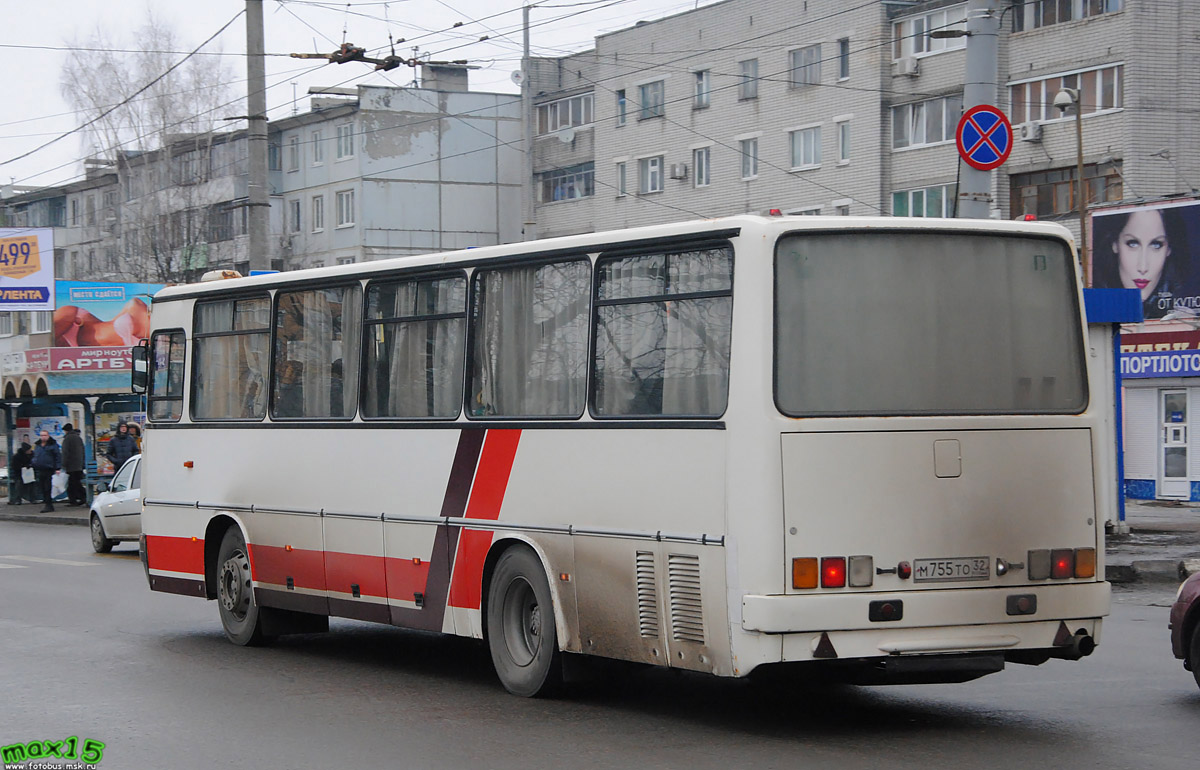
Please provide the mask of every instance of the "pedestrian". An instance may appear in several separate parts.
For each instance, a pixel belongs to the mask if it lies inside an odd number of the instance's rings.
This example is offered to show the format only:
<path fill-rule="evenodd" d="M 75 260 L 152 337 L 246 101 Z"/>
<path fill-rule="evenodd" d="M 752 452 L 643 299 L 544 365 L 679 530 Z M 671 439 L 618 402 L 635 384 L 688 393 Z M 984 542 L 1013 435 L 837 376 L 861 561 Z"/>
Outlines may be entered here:
<path fill-rule="evenodd" d="M 55 471 L 62 469 L 62 454 L 59 444 L 52 438 L 47 430 L 41 430 L 40 438 L 35 447 L 31 464 L 35 472 L 44 504 L 40 512 L 53 512 L 52 481 Z"/>
<path fill-rule="evenodd" d="M 25 502 L 34 502 L 35 483 L 26 483 L 23 477 L 23 470 L 31 469 L 32 447 L 28 442 L 22 442 L 10 460 L 9 471 L 9 478 L 11 485 L 9 504 L 16 505 Z"/>
<path fill-rule="evenodd" d="M 85 450 L 80 431 L 74 429 L 72 424 L 68 423 L 64 425 L 64 440 L 62 444 L 62 467 L 68 476 L 67 494 L 68 498 L 68 505 L 73 507 L 86 505 L 86 493 L 83 483 L 85 464 Z"/>
<path fill-rule="evenodd" d="M 114 474 L 132 455 L 141 453 L 136 442 L 129 432 L 128 424 L 124 422 L 119 422 L 117 435 L 111 438 L 108 443 L 106 456 L 113 464 Z"/>
<path fill-rule="evenodd" d="M 129 434 L 133 437 L 139 453 L 141 452 L 142 440 L 141 427 L 136 423 L 127 423 Z"/>

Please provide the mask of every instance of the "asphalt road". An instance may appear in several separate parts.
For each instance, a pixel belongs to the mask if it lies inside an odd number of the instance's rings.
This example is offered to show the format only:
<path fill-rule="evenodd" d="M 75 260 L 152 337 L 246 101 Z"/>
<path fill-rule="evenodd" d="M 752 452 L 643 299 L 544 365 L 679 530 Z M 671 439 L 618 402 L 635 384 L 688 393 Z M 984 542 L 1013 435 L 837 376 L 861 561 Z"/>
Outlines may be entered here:
<path fill-rule="evenodd" d="M 485 648 L 475 642 L 339 620 L 330 634 L 287 638 L 270 648 L 240 649 L 224 641 L 214 603 L 149 592 L 135 551 L 126 547 L 104 557 L 91 553 L 86 528 L 0 522 L 0 745 L 37 740 L 94 739 L 106 744 L 101 768 L 306 768 L 335 767 L 466 768 L 856 768 L 1060 767 L 1176 769 L 1196 767 L 1200 690 L 1170 653 L 1165 619 L 1173 591 L 1165 587 L 1119 592 L 1096 654 L 1080 662 L 1052 661 L 1040 667 L 1011 666 L 1004 672 L 967 684 L 875 688 L 774 686 L 626 666 L 606 666 L 579 681 L 562 700 L 524 700 L 507 695 L 494 678 Z"/>

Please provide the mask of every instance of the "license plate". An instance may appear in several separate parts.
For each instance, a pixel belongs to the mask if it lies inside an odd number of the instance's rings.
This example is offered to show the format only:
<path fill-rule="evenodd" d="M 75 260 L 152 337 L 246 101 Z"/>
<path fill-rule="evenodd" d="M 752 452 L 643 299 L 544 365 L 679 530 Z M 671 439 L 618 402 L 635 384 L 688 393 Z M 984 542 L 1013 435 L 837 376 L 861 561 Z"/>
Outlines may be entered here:
<path fill-rule="evenodd" d="M 914 560 L 913 575 L 914 582 L 946 582 L 978 580 L 987 580 L 990 576 L 990 558 L 985 556 L 927 559 Z"/>

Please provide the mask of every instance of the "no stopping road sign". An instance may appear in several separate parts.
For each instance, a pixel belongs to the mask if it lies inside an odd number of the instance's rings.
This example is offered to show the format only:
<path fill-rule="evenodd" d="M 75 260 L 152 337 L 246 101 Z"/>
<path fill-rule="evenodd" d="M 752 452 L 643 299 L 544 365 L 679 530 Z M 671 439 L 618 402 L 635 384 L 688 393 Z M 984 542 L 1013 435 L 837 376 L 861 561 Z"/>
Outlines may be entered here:
<path fill-rule="evenodd" d="M 968 110 L 959 121 L 956 133 L 956 142 L 959 154 L 965 162 L 974 168 L 983 171 L 995 169 L 1006 161 L 1013 147 L 1013 132 L 1011 124 L 1005 114 L 996 107 L 989 105 L 979 105 Z"/>

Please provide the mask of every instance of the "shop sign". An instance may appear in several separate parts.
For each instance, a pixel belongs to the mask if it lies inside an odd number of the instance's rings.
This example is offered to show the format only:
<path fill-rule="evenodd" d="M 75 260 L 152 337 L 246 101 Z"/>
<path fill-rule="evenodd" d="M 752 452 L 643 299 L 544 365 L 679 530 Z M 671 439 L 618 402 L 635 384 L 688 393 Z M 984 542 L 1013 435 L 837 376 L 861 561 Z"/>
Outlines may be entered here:
<path fill-rule="evenodd" d="M 131 368 L 131 355 L 128 348 L 97 347 L 86 347 L 84 348 L 57 348 L 49 349 L 50 370 L 57 372 L 114 370 L 127 370 Z"/>
<path fill-rule="evenodd" d="M 1200 351 L 1192 350 L 1170 350 L 1144 353 L 1122 353 L 1120 363 L 1121 377 L 1125 379 L 1175 377 L 1200 377 Z"/>

